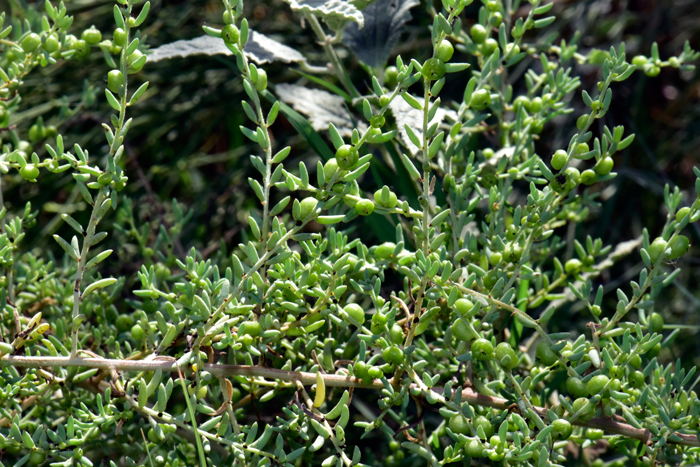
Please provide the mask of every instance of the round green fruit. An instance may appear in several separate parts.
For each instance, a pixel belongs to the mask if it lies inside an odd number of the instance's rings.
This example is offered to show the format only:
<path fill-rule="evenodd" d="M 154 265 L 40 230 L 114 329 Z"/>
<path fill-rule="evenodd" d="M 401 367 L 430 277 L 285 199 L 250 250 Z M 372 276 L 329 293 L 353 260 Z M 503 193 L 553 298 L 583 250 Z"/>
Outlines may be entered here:
<path fill-rule="evenodd" d="M 392 88 L 396 86 L 398 82 L 398 69 L 394 66 L 388 66 L 384 71 L 384 83 L 388 88 Z"/>
<path fill-rule="evenodd" d="M 471 348 L 474 359 L 484 361 L 493 358 L 494 352 L 494 347 L 490 341 L 482 338 L 479 338 L 472 343 L 472 348 Z"/>
<path fill-rule="evenodd" d="M 395 346 L 391 346 L 384 349 L 382 355 L 384 360 L 388 363 L 394 365 L 398 365 L 402 363 L 404 359 L 404 353 L 399 347 Z"/>
<path fill-rule="evenodd" d="M 339 168 L 343 170 L 351 170 L 355 168 L 359 159 L 359 154 L 357 148 L 351 145 L 346 144 L 338 148 L 335 155 L 336 160 Z"/>
<path fill-rule="evenodd" d="M 589 394 L 586 383 L 585 383 L 578 377 L 573 376 L 568 378 L 566 382 L 566 386 L 568 391 L 574 398 L 578 398 L 587 397 Z"/>
<path fill-rule="evenodd" d="M 131 315 L 122 314 L 117 317 L 115 321 L 115 326 L 119 332 L 125 332 L 130 329 L 134 325 L 134 321 Z"/>
<path fill-rule="evenodd" d="M 397 196 L 394 192 L 390 192 L 390 198 L 387 204 L 382 203 L 382 189 L 378 189 L 374 194 L 374 199 L 376 203 L 385 207 L 389 208 L 393 208 L 397 205 L 398 201 Z"/>
<path fill-rule="evenodd" d="M 113 34 L 113 43 L 119 47 L 123 47 L 126 46 L 127 40 L 127 36 L 126 32 L 122 29 L 120 28 L 116 28 Z"/>
<path fill-rule="evenodd" d="M 44 43 L 43 47 L 48 53 L 52 53 L 56 52 L 59 48 L 59 43 L 58 36 L 55 34 L 50 34 L 46 39 Z"/>
<path fill-rule="evenodd" d="M 39 35 L 35 33 L 29 33 L 21 42 L 21 47 L 25 53 L 31 53 L 35 51 L 41 44 L 41 39 Z"/>
<path fill-rule="evenodd" d="M 391 342 L 398 345 L 403 343 L 404 337 L 404 332 L 402 327 L 398 323 L 394 323 L 390 331 L 390 336 Z"/>
<path fill-rule="evenodd" d="M 477 44 L 482 44 L 486 39 L 488 35 L 488 31 L 486 29 L 483 25 L 477 23 L 472 26 L 470 30 L 471 37 L 473 42 Z"/>
<path fill-rule="evenodd" d="M 448 62 L 452 57 L 454 53 L 454 48 L 450 41 L 444 38 L 437 48 L 436 54 L 437 58 L 444 62 Z"/>
<path fill-rule="evenodd" d="M 652 262 L 656 262 L 659 258 L 664 253 L 667 248 L 667 242 L 661 237 L 657 237 L 652 243 L 648 249 L 648 253 Z"/>
<path fill-rule="evenodd" d="M 552 349 L 548 343 L 544 341 L 540 341 L 536 348 L 536 356 L 543 365 L 547 366 L 551 366 L 558 362 L 558 358 L 556 354 Z"/>
<path fill-rule="evenodd" d="M 221 36 L 225 43 L 232 44 L 237 44 L 239 40 L 240 34 L 239 30 L 236 26 L 232 24 L 228 24 L 223 28 L 221 32 Z"/>
<path fill-rule="evenodd" d="M 131 334 L 135 341 L 142 341 L 145 335 L 145 334 L 142 328 L 138 323 L 131 328 Z"/>
<path fill-rule="evenodd" d="M 573 427 L 569 421 L 562 419 L 557 419 L 552 423 L 553 431 L 558 438 L 563 440 L 568 439 L 571 435 L 573 431 Z"/>
<path fill-rule="evenodd" d="M 588 169 L 584 170 L 581 174 L 581 183 L 585 184 L 586 185 L 591 185 L 597 181 L 597 175 L 594 170 Z"/>
<path fill-rule="evenodd" d="M 300 210 L 298 218 L 294 219 L 301 221 L 307 218 L 311 214 L 315 211 L 318 204 L 318 200 L 313 197 L 305 197 L 300 203 Z"/>
<path fill-rule="evenodd" d="M 468 421 L 462 414 L 458 414 L 452 417 L 451 417 L 448 424 L 451 431 L 458 434 L 470 434 L 470 429 Z"/>
<path fill-rule="evenodd" d="M 374 255 L 377 259 L 384 260 L 392 258 L 395 249 L 397 245 L 392 242 L 385 242 L 377 247 L 374 251 Z"/>
<path fill-rule="evenodd" d="M 484 448 L 481 442 L 477 439 L 471 439 L 464 447 L 465 453 L 470 457 L 474 458 L 483 457 Z"/>
<path fill-rule="evenodd" d="M 481 110 L 485 108 L 489 105 L 491 101 L 491 97 L 489 92 L 485 89 L 479 89 L 472 94 L 470 102 L 470 107 L 476 110 Z"/>
<path fill-rule="evenodd" d="M 381 115 L 376 115 L 372 117 L 371 116 L 370 123 L 371 127 L 376 128 L 381 128 L 385 123 L 385 117 Z"/>
<path fill-rule="evenodd" d="M 480 48 L 483 55 L 488 56 L 492 54 L 498 47 L 498 43 L 495 39 L 491 38 L 487 38 L 481 46 Z"/>
<path fill-rule="evenodd" d="M 31 164 L 27 164 L 19 170 L 21 176 L 26 180 L 30 181 L 35 182 L 38 175 L 40 171 L 37 167 Z"/>
<path fill-rule="evenodd" d="M 552 157 L 551 165 L 553 169 L 557 170 L 561 170 L 567 162 L 568 156 L 566 151 L 560 149 L 556 151 Z"/>
<path fill-rule="evenodd" d="M 496 347 L 495 352 L 496 358 L 503 367 L 510 370 L 518 366 L 518 358 L 514 350 L 509 343 L 505 342 L 500 342 Z M 505 362 L 507 356 L 509 360 Z"/>
<path fill-rule="evenodd" d="M 582 422 L 588 421 L 593 418 L 595 410 L 591 404 L 588 404 L 588 407 L 585 412 L 582 413 L 579 418 Z M 580 410 L 588 403 L 588 399 L 582 397 L 577 399 L 573 402 L 572 407 L 574 413 Z"/>
<path fill-rule="evenodd" d="M 260 92 L 264 91 L 267 88 L 268 80 L 266 71 L 262 69 L 258 69 L 258 74 L 257 79 L 255 83 L 255 88 Z"/>
<path fill-rule="evenodd" d="M 108 74 L 108 89 L 114 93 L 118 93 L 120 86 L 123 86 L 124 80 L 122 72 L 118 70 L 111 70 Z"/>
<path fill-rule="evenodd" d="M 671 240 L 670 244 L 671 250 L 671 254 L 667 257 L 670 259 L 676 259 L 686 253 L 690 245 L 689 240 L 686 236 L 682 235 L 677 235 Z"/>
<path fill-rule="evenodd" d="M 645 378 L 644 374 L 640 371 L 636 370 L 629 375 L 628 380 L 629 384 L 634 388 L 639 389 L 643 388 L 645 384 Z"/>
<path fill-rule="evenodd" d="M 365 199 L 361 199 L 363 200 L 358 201 L 355 207 L 355 211 L 360 215 L 364 216 L 368 216 L 373 213 L 375 207 L 372 201 Z"/>
<path fill-rule="evenodd" d="M 457 309 L 461 314 L 469 316 L 470 311 L 473 309 L 474 305 L 470 300 L 462 298 L 460 298 L 455 302 L 455 306 Z"/>
<path fill-rule="evenodd" d="M 102 33 L 93 25 L 88 29 L 84 30 L 81 35 L 81 39 L 85 41 L 89 45 L 95 45 L 99 43 L 102 39 Z"/>
<path fill-rule="evenodd" d="M 472 340 L 474 336 L 469 329 L 462 319 L 457 319 L 451 326 L 452 331 L 452 335 L 456 338 L 461 341 L 468 342 Z"/>
<path fill-rule="evenodd" d="M 423 76 L 427 79 L 433 81 L 437 80 L 443 77 L 446 71 L 446 68 L 444 62 L 438 58 L 430 58 L 424 62 L 423 66 L 422 71 Z"/>
<path fill-rule="evenodd" d="M 653 333 L 658 333 L 662 332 L 664 325 L 664 320 L 662 316 L 658 313 L 655 312 L 650 315 L 649 320 L 649 330 Z"/>
<path fill-rule="evenodd" d="M 365 314 L 364 309 L 360 306 L 354 303 L 350 303 L 345 305 L 344 310 L 350 318 L 351 318 L 355 321 L 361 325 L 365 322 Z"/>
<path fill-rule="evenodd" d="M 493 435 L 495 431 L 493 426 L 489 420 L 484 415 L 480 415 L 473 420 L 473 425 L 475 432 L 475 434 L 478 433 L 478 428 L 481 426 L 485 434 L 485 439 L 489 438 Z"/>
<path fill-rule="evenodd" d="M 41 465 L 45 462 L 47 457 L 47 453 L 45 451 L 41 451 L 35 449 L 30 453 L 29 462 L 32 465 Z"/>
<path fill-rule="evenodd" d="M 588 381 L 587 386 L 588 392 L 592 395 L 602 394 L 604 388 L 608 383 L 610 379 L 605 375 L 597 375 L 592 378 Z"/>
<path fill-rule="evenodd" d="M 598 175 L 608 175 L 612 170 L 614 166 L 614 162 L 612 158 L 608 156 L 602 159 L 598 162 L 594 168 Z"/>

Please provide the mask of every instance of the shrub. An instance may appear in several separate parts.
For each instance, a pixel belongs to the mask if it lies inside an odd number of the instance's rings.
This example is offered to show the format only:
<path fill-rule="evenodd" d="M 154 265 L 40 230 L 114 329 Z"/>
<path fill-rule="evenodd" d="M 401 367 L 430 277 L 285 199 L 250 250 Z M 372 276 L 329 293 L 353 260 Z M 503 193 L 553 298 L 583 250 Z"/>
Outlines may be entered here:
<path fill-rule="evenodd" d="M 471 1 L 444 0 L 442 13 L 429 8 L 431 55 L 423 61 L 397 56 L 395 66 L 385 66 L 413 1 L 288 2 L 312 28 L 332 65 L 327 69 L 312 68 L 300 54 L 250 30 L 240 1 L 225 1 L 221 28 L 205 27 L 208 36 L 154 50 L 153 61 L 194 51 L 233 54 L 248 100 L 241 105 L 252 126 L 240 130 L 260 148 L 249 160 L 261 175 L 248 180 L 261 206 L 249 215 L 243 243 L 224 260 L 205 260 L 197 248 L 179 258 L 172 246 L 189 215 L 174 202 L 172 224 L 153 234 L 134 225 L 132 205 L 119 197 L 128 180 L 124 165 L 125 140 L 149 83 L 131 84 L 148 59 L 136 29 L 148 18 L 150 3 L 122 0 L 113 8 L 116 25 L 112 38 L 92 26 L 77 37 L 69 33 L 72 21 L 63 3 L 0 31 L 4 53 L 0 59 L 1 181 L 16 185 L 38 183 L 50 190 L 55 179 L 74 184 L 91 214 L 85 223 L 64 212 L 62 218 L 78 235 L 55 235 L 60 255 L 49 244 L 27 249 L 22 241 L 37 222 L 31 206 L 1 206 L 2 312 L 0 352 L 0 444 L 3 464 L 109 465 L 433 465 L 461 462 L 538 465 L 603 463 L 586 449 L 604 436 L 611 464 L 698 463 L 700 403 L 693 389 L 695 368 L 663 363 L 658 354 L 674 340 L 654 302 L 678 274 L 674 261 L 690 248 L 682 230 L 700 218 L 700 169 L 695 199 L 683 206 L 683 193 L 666 187 L 667 222 L 636 240 L 605 246 L 601 239 L 574 240 L 569 256 L 559 231 L 589 218 L 598 190 L 615 177 L 613 156 L 633 143 L 623 128 L 604 125 L 615 85 L 638 70 L 655 77 L 663 66 L 690 70 L 697 55 L 687 44 L 680 56 L 661 61 L 657 49 L 628 63 L 624 46 L 581 55 L 574 40 L 556 47 L 534 34 L 556 19 L 545 16 L 553 5 L 534 0 L 521 18 L 499 0 L 486 1 L 475 16 L 462 13 Z M 29 129 L 9 124 L 22 106 L 23 80 L 34 68 L 88 57 L 95 46 L 113 69 L 106 76 L 105 99 L 115 112 L 103 126 L 107 144 L 89 151 L 38 120 Z M 598 86 L 580 94 L 588 111 L 577 117 L 568 145 L 543 158 L 537 153 L 539 135 L 550 120 L 570 114 L 569 100 L 580 85 L 573 62 L 600 65 Z M 119 208 L 113 231 L 137 237 L 143 257 L 135 277 L 110 277 L 106 232 L 97 228 Z M 644 265 L 637 280 L 617 290 L 617 307 L 606 307 L 600 275 L 638 246 Z M 309 120 L 273 95 L 263 63 L 298 61 L 307 79 L 335 93 L 276 83 L 274 91 L 309 116 Z M 292 147 L 277 148 L 270 130 L 282 113 L 320 158 L 288 163 Z M 557 312 L 573 301 L 582 305 L 587 332 L 547 330 Z M 340 36 L 363 63 L 365 88 L 352 80 L 338 52 Z M 391 226 L 393 241 L 365 243 L 352 228 Z M 379 167 L 394 174 L 396 188 L 372 186 L 366 175 Z M 443 86 L 463 81 L 462 99 L 442 103 Z M 511 81 L 509 72 L 520 63 L 529 67 L 522 80 Z M 340 114 L 329 123 L 328 106 Z M 334 151 L 317 131 L 327 132 Z M 293 94 L 308 96 L 303 106 Z"/>

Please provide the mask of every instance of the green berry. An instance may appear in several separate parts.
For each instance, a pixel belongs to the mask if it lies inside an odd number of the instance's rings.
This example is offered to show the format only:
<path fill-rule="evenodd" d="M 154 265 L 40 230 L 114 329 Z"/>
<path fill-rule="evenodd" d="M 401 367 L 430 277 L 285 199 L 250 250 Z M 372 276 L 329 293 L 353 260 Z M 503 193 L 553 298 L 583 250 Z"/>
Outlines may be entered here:
<path fill-rule="evenodd" d="M 373 213 L 375 207 L 372 201 L 365 199 L 361 199 L 363 200 L 358 201 L 355 207 L 355 211 L 360 215 L 364 216 L 368 216 Z"/>
<path fill-rule="evenodd" d="M 260 92 L 264 91 L 267 88 L 268 80 L 266 71 L 262 69 L 258 69 L 257 74 L 258 74 L 257 79 L 255 83 L 255 88 Z"/>
<path fill-rule="evenodd" d="M 600 394 L 608 383 L 610 379 L 605 375 L 597 375 L 592 378 L 588 381 L 587 386 L 588 391 L 591 395 L 595 395 Z"/>
<path fill-rule="evenodd" d="M 404 342 L 404 332 L 402 327 L 398 323 L 394 323 L 390 331 L 390 336 L 391 342 L 398 345 Z"/>
<path fill-rule="evenodd" d="M 444 38 L 437 48 L 436 54 L 437 58 L 444 62 L 448 62 L 452 57 L 454 53 L 454 48 L 450 41 Z"/>
<path fill-rule="evenodd" d="M 131 328 L 131 334 L 134 339 L 138 342 L 142 341 L 144 337 L 144 332 L 142 328 L 138 323 Z"/>
<path fill-rule="evenodd" d="M 479 427 L 483 427 L 482 428 L 485 434 L 485 439 L 489 438 L 493 435 L 495 431 L 493 426 L 489 420 L 484 415 L 479 415 L 473 422 L 473 426 L 476 434 Z"/>
<path fill-rule="evenodd" d="M 498 43 L 495 39 L 491 38 L 488 38 L 480 47 L 481 51 L 484 56 L 490 56 L 498 47 Z"/>
<path fill-rule="evenodd" d="M 473 342 L 471 348 L 474 359 L 483 361 L 488 360 L 492 358 L 494 354 L 494 347 L 490 341 L 482 338 L 479 338 Z"/>
<path fill-rule="evenodd" d="M 681 222 L 690 211 L 690 207 L 684 207 L 680 209 L 679 209 L 676 214 L 676 220 L 677 222 Z"/>
<path fill-rule="evenodd" d="M 590 115 L 581 115 L 577 120 L 576 125 L 579 130 L 583 130 L 588 122 L 589 116 Z"/>
<path fill-rule="evenodd" d="M 378 189 L 374 194 L 374 199 L 376 203 L 385 207 L 389 208 L 393 208 L 397 205 L 398 201 L 397 196 L 394 192 L 389 192 L 389 202 L 385 204 L 382 201 L 382 189 Z"/>
<path fill-rule="evenodd" d="M 399 347 L 395 346 L 391 346 L 384 349 L 382 355 L 383 359 L 388 363 L 394 365 L 398 365 L 402 363 L 404 359 L 404 353 Z"/>
<path fill-rule="evenodd" d="M 561 170 L 564 166 L 568 158 L 568 155 L 566 151 L 560 149 L 556 151 L 552 157 L 551 163 L 553 170 Z"/>
<path fill-rule="evenodd" d="M 485 89 L 479 89 L 472 94 L 470 102 L 470 107 L 476 110 L 482 110 L 487 107 L 490 103 L 491 99 L 490 93 Z"/>
<path fill-rule="evenodd" d="M 652 64 L 646 64 L 648 65 L 644 66 L 644 70 L 645 74 L 649 77 L 655 77 L 659 75 L 660 71 L 660 67 L 656 65 Z"/>
<path fill-rule="evenodd" d="M 430 58 L 424 62 L 422 69 L 422 73 L 425 78 L 432 81 L 438 80 L 444 76 L 446 69 L 444 62 L 438 58 Z"/>
<path fill-rule="evenodd" d="M 300 203 L 300 209 L 298 215 L 294 216 L 295 220 L 302 221 L 308 217 L 312 213 L 315 211 L 318 204 L 318 200 L 313 197 L 305 197 Z"/>
<path fill-rule="evenodd" d="M 85 40 L 79 39 L 81 40 L 76 40 L 73 46 L 74 53 L 73 57 L 77 59 L 83 59 L 89 56 L 90 51 L 90 47 Z"/>
<path fill-rule="evenodd" d="M 120 86 L 123 86 L 124 80 L 122 72 L 118 70 L 111 70 L 108 74 L 108 89 L 114 93 L 118 93 Z"/>
<path fill-rule="evenodd" d="M 41 127 L 37 124 L 33 124 L 30 128 L 28 132 L 28 136 L 30 141 L 34 143 L 44 138 L 43 124 Z"/>
<path fill-rule="evenodd" d="M 647 57 L 646 57 L 642 55 L 638 55 L 633 58 L 632 63 L 638 67 L 645 65 L 648 61 Z"/>
<path fill-rule="evenodd" d="M 462 434 L 469 434 L 471 430 L 470 429 L 468 421 L 462 414 L 458 414 L 452 417 L 451 417 L 448 424 L 450 429 L 453 433 Z"/>
<path fill-rule="evenodd" d="M 21 47 L 25 53 L 31 53 L 35 51 L 41 44 L 41 39 L 39 35 L 35 33 L 29 33 L 21 42 Z"/>
<path fill-rule="evenodd" d="M 567 379 L 566 384 L 567 389 L 570 394 L 575 398 L 587 397 L 589 394 L 586 383 L 581 380 L 581 378 L 572 376 Z"/>
<path fill-rule="evenodd" d="M 35 182 L 38 175 L 40 171 L 37 167 L 32 164 L 28 164 L 23 167 L 19 171 L 21 176 L 26 180 L 33 182 Z"/>
<path fill-rule="evenodd" d="M 568 439 L 571 435 L 573 431 L 573 427 L 569 421 L 562 419 L 557 419 L 552 423 L 553 431 L 558 438 L 563 440 Z"/>
<path fill-rule="evenodd" d="M 46 39 L 44 43 L 43 47 L 48 53 L 52 53 L 56 52 L 59 48 L 59 43 L 58 36 L 55 34 L 50 34 Z"/>
<path fill-rule="evenodd" d="M 686 253 L 689 247 L 689 240 L 686 236 L 682 235 L 677 235 L 670 241 L 671 253 L 668 257 L 670 259 L 676 259 Z"/>
<path fill-rule="evenodd" d="M 644 374 L 640 371 L 636 370 L 629 375 L 628 380 L 630 386 L 634 388 L 639 389 L 643 388 L 645 384 L 645 378 Z"/>
<path fill-rule="evenodd" d="M 648 249 L 648 253 L 652 262 L 656 262 L 659 258 L 664 253 L 667 248 L 667 242 L 661 237 L 657 237 L 652 243 Z"/>
<path fill-rule="evenodd" d="M 614 166 L 614 162 L 612 158 L 608 156 L 602 159 L 595 165 L 594 169 L 598 175 L 608 175 L 612 170 Z"/>
<path fill-rule="evenodd" d="M 574 413 L 580 411 L 587 403 L 589 407 L 580 415 L 579 419 L 583 422 L 589 421 L 594 415 L 595 408 L 590 404 L 588 403 L 588 399 L 581 397 L 573 401 L 572 408 Z"/>
<path fill-rule="evenodd" d="M 530 103 L 530 105 L 528 109 L 531 113 L 536 113 L 540 112 L 543 107 L 543 103 L 542 98 L 538 96 L 538 97 L 533 98 Z"/>
<path fill-rule="evenodd" d="M 376 128 L 381 128 L 385 123 L 385 117 L 381 115 L 376 115 L 372 117 L 371 116 L 370 123 L 371 127 Z"/>
<path fill-rule="evenodd" d="M 398 69 L 394 66 L 388 66 L 384 71 L 384 84 L 389 88 L 393 88 L 397 85 L 398 81 Z"/>
<path fill-rule="evenodd" d="M 225 43 L 232 44 L 237 44 L 239 40 L 240 34 L 238 28 L 232 24 L 228 24 L 223 28 L 221 32 L 221 36 Z"/>
<path fill-rule="evenodd" d="M 462 298 L 460 298 L 455 302 L 455 306 L 460 313 L 464 315 L 469 316 L 470 311 L 473 309 L 474 305 L 470 300 Z"/>
<path fill-rule="evenodd" d="M 488 33 L 486 29 L 483 25 L 477 23 L 472 26 L 470 30 L 471 37 L 474 43 L 478 44 L 482 44 L 486 40 Z"/>
<path fill-rule="evenodd" d="M 41 465 L 45 462 L 47 457 L 47 453 L 44 451 L 36 450 L 32 450 L 30 454 L 29 461 L 30 464 L 35 465 Z"/>
<path fill-rule="evenodd" d="M 130 329 L 134 325 L 134 321 L 131 315 L 123 314 L 117 317 L 115 321 L 115 326 L 119 332 L 125 332 Z"/>
<path fill-rule="evenodd" d="M 653 347 L 646 352 L 646 356 L 650 359 L 654 358 L 658 356 L 661 350 L 661 343 L 658 343 Z"/>
<path fill-rule="evenodd" d="M 462 319 L 457 319 L 451 326 L 452 331 L 452 335 L 456 338 L 461 341 L 467 342 L 471 341 L 474 337 L 469 328 Z"/>
<path fill-rule="evenodd" d="M 102 33 L 93 25 L 88 29 L 84 30 L 81 35 L 81 39 L 85 41 L 89 45 L 95 45 L 99 43 L 102 39 Z"/>
<path fill-rule="evenodd" d="M 355 168 L 359 159 L 359 154 L 357 148 L 351 145 L 345 144 L 338 148 L 335 155 L 335 159 L 337 160 L 338 167 L 344 170 L 351 170 Z"/>
<path fill-rule="evenodd" d="M 145 58 L 143 60 L 142 57 L 144 57 L 143 53 L 136 49 L 132 54 L 127 57 L 127 62 L 128 66 L 127 71 L 130 75 L 138 72 L 142 69 L 146 62 Z"/>
<path fill-rule="evenodd" d="M 354 303 L 350 303 L 345 305 L 344 310 L 348 316 L 361 325 L 365 322 L 365 314 L 364 309 L 360 306 Z"/>
<path fill-rule="evenodd" d="M 336 158 L 330 158 L 324 165 L 323 172 L 324 170 L 324 176 L 327 184 L 329 182 L 335 173 L 338 169 L 338 163 Z M 338 185 L 334 185 L 334 189 Z"/>
<path fill-rule="evenodd" d="M 629 363 L 632 367 L 636 369 L 640 368 L 642 363 L 641 358 L 638 354 L 633 354 L 629 359 Z"/>
<path fill-rule="evenodd" d="M 116 28 L 113 34 L 113 40 L 114 44 L 120 47 L 122 47 L 126 46 L 127 42 L 127 36 L 126 32 L 122 29 L 120 28 Z"/>
<path fill-rule="evenodd" d="M 583 265 L 583 263 L 579 260 L 574 258 L 569 260 L 565 263 L 565 271 L 569 274 L 573 275 L 579 273 Z"/>
<path fill-rule="evenodd" d="M 477 439 L 471 439 L 464 447 L 465 453 L 470 457 L 474 458 L 483 457 L 484 448 L 481 442 Z"/>
<path fill-rule="evenodd" d="M 518 358 L 514 350 L 509 343 L 505 342 L 501 342 L 496 346 L 495 353 L 497 361 L 505 368 L 510 370 L 518 366 Z M 505 361 L 506 357 L 508 357 L 508 362 Z"/>
<path fill-rule="evenodd" d="M 586 185 L 590 185 L 596 182 L 597 180 L 597 175 L 593 170 L 589 169 L 585 170 L 581 173 L 581 183 L 585 184 Z"/>
<path fill-rule="evenodd" d="M 590 151 L 589 147 L 587 143 L 579 143 L 576 147 L 575 152 L 578 154 L 584 154 Z"/>
<path fill-rule="evenodd" d="M 655 312 L 650 315 L 649 320 L 649 328 L 650 332 L 654 333 L 658 333 L 662 332 L 664 325 L 664 320 L 662 316 L 658 313 Z"/>
<path fill-rule="evenodd" d="M 617 365 L 616 365 L 611 368 L 610 369 L 609 373 L 611 378 L 619 380 L 620 379 L 624 376 L 624 371 L 622 367 Z"/>
<path fill-rule="evenodd" d="M 391 259 L 396 248 L 396 244 L 392 242 L 386 242 L 376 247 L 374 251 L 374 255 L 377 259 L 384 260 Z"/>
<path fill-rule="evenodd" d="M 536 356 L 544 366 L 551 366 L 555 364 L 558 360 L 556 353 L 552 349 L 548 343 L 544 341 L 540 341 L 536 348 Z"/>

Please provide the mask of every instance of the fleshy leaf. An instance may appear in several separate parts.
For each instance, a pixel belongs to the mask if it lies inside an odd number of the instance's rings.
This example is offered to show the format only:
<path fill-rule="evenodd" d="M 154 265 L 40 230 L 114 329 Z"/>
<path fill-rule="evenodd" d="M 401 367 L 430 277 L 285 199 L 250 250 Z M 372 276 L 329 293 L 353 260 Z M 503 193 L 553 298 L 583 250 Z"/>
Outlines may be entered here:
<path fill-rule="evenodd" d="M 329 27 L 335 31 L 341 31 L 349 21 L 353 21 L 358 24 L 352 26 L 356 29 L 363 29 L 363 15 L 357 7 L 346 0 L 286 0 L 290 5 L 291 9 L 298 12 L 308 12 L 323 19 Z"/>
<path fill-rule="evenodd" d="M 402 98 L 396 98 L 391 101 L 389 108 L 394 116 L 401 139 L 412 154 L 414 155 L 418 152 L 418 148 L 413 144 L 405 128 L 405 124 L 412 128 L 419 139 L 422 139 L 423 112 L 417 110 L 412 107 Z M 433 119 L 429 122 L 429 126 L 436 122 L 442 122 L 446 117 L 457 122 L 458 118 L 456 111 L 439 108 L 436 113 Z"/>
<path fill-rule="evenodd" d="M 360 31 L 358 27 L 353 24 L 348 25 L 343 34 L 343 43 L 364 63 L 375 68 L 383 67 L 400 37 L 404 24 L 411 19 L 410 9 L 420 3 L 416 0 L 376 0 L 361 11 L 364 18 L 364 28 Z"/>
<path fill-rule="evenodd" d="M 285 84 L 278 84 L 275 89 L 275 93 L 280 100 L 290 105 L 298 112 L 308 117 L 313 128 L 317 131 L 327 131 L 329 123 L 333 123 L 343 137 L 351 136 L 354 126 L 350 114 L 345 106 L 345 100 L 341 97 L 322 90 L 304 88 L 300 86 Z"/>
<path fill-rule="evenodd" d="M 164 45 L 152 50 L 147 63 L 175 57 L 185 57 L 198 54 L 213 55 L 219 54 L 232 55 L 222 39 L 204 35 L 193 39 L 177 41 Z M 244 50 L 247 56 L 257 64 L 263 64 L 275 61 L 281 61 L 286 63 L 306 61 L 303 55 L 294 49 L 284 45 L 262 34 L 252 31 Z"/>

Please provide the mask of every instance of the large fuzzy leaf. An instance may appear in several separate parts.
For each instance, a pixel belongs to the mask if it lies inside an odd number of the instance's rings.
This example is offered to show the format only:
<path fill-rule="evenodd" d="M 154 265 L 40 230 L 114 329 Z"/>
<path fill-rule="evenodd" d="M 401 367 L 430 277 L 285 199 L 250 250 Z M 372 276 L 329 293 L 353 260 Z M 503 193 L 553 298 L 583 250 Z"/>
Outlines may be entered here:
<path fill-rule="evenodd" d="M 348 22 L 352 21 L 356 23 L 355 28 L 363 28 L 363 15 L 357 7 L 347 0 L 286 0 L 294 11 L 301 12 L 307 12 L 323 19 L 328 25 L 332 29 L 339 32 Z"/>
<path fill-rule="evenodd" d="M 189 40 L 182 40 L 163 45 L 152 50 L 148 58 L 148 63 L 175 57 L 184 57 L 197 54 L 214 55 L 218 54 L 233 55 L 222 39 L 205 35 Z M 264 35 L 250 30 L 250 35 L 244 50 L 248 58 L 261 65 L 269 62 L 280 61 L 286 63 L 306 61 L 304 56 L 293 48 L 284 45 Z"/>
<path fill-rule="evenodd" d="M 417 0 L 376 0 L 361 11 L 364 19 L 364 26 L 361 31 L 355 24 L 348 25 L 344 32 L 343 43 L 364 63 L 374 68 L 383 67 L 400 37 L 404 24 L 411 19 L 410 10 L 413 6 L 420 4 Z"/>
<path fill-rule="evenodd" d="M 327 131 L 330 122 L 334 124 L 342 136 L 350 137 L 355 126 L 351 119 L 351 115 L 345 106 L 345 100 L 341 97 L 322 90 L 305 88 L 301 86 L 285 84 L 278 84 L 275 89 L 275 93 L 281 101 L 290 105 L 300 113 L 307 116 L 315 131 Z"/>

